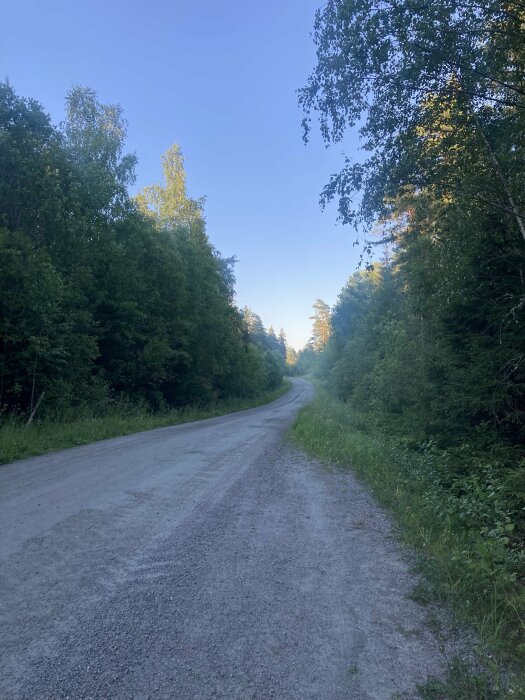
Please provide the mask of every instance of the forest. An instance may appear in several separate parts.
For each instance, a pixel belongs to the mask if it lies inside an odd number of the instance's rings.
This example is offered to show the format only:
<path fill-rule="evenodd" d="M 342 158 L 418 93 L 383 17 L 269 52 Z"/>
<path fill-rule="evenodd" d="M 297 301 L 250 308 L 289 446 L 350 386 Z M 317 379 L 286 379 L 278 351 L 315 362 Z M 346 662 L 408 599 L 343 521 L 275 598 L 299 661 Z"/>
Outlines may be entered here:
<path fill-rule="evenodd" d="M 11 425 L 59 423 L 72 416 L 140 408 L 152 414 L 238 399 L 253 400 L 281 389 L 286 367 L 317 382 L 316 400 L 300 413 L 291 433 L 302 446 L 330 462 L 352 467 L 369 484 L 378 500 L 392 510 L 406 542 L 419 551 L 425 578 L 417 594 L 419 602 L 445 600 L 469 623 L 490 651 L 523 674 L 525 642 L 525 5 L 518 0 L 420 3 L 409 0 L 328 0 L 317 12 L 313 34 L 317 64 L 299 93 L 305 143 L 318 125 L 325 145 L 342 145 L 350 132 L 359 132 L 362 150 L 347 156 L 321 193 L 321 207 L 336 201 L 339 219 L 362 252 L 359 270 L 352 271 L 332 308 L 319 298 L 314 305 L 312 341 L 297 355 L 287 344 L 284 331 L 267 330 L 256 312 L 235 306 L 235 258 L 225 258 L 212 245 L 206 231 L 204 200 L 188 196 L 182 149 L 176 143 L 162 156 L 162 179 L 131 197 L 136 157 L 125 152 L 126 122 L 120 106 L 100 103 L 94 90 L 76 86 L 66 95 L 66 120 L 55 126 L 37 101 L 19 96 L 9 82 L 0 83 L 0 422 Z M 495 698 L 496 680 L 469 693 L 428 697 Z"/>
<path fill-rule="evenodd" d="M 66 97 L 66 121 L 55 127 L 37 101 L 20 97 L 7 81 L 0 86 L 0 415 L 5 421 L 15 416 L 25 421 L 33 417 L 60 420 L 64 415 L 91 407 L 99 413 L 118 404 L 141 404 L 153 411 L 189 405 L 205 405 L 234 397 L 255 397 L 281 385 L 286 353 L 285 336 L 266 332 L 259 317 L 248 309 L 238 310 L 234 298 L 234 258 L 223 258 L 210 242 L 206 232 L 203 199 L 193 199 L 187 195 L 183 154 L 178 144 L 171 147 L 162 158 L 163 182 L 146 187 L 133 199 L 127 189 L 134 181 L 135 155 L 125 154 L 126 122 L 120 106 L 101 104 L 91 88 L 74 87 Z"/>
<path fill-rule="evenodd" d="M 363 153 L 345 160 L 341 171 L 331 177 L 322 194 L 322 202 L 337 201 L 341 221 L 353 227 L 363 251 L 361 268 L 350 276 L 332 309 L 317 301 L 312 342 L 299 358 L 300 370 L 314 372 L 324 387 L 315 405 L 302 416 L 294 429 L 304 445 L 332 460 L 352 463 L 373 485 L 380 498 L 394 509 L 410 541 L 428 555 L 427 565 L 433 572 L 434 591 L 450 599 L 491 645 L 521 662 L 525 657 L 525 99 L 525 6 L 518 2 L 467 3 L 452 1 L 418 4 L 408 0 L 380 2 L 330 0 L 317 13 L 314 34 L 318 62 L 300 96 L 306 140 L 316 116 L 326 143 L 340 143 L 349 129 L 359 129 Z"/>

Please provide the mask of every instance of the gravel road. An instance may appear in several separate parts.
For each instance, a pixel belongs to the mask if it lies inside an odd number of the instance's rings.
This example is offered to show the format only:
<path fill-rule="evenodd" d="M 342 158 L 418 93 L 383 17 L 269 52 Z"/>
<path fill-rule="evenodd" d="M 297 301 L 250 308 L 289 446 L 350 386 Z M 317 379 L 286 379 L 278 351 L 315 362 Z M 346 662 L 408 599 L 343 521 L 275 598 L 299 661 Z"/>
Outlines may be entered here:
<path fill-rule="evenodd" d="M 351 474 L 327 468 L 292 447 L 282 438 L 300 406 L 310 399 L 313 389 L 305 380 L 295 380 L 290 392 L 270 405 L 232 415 L 101 442 L 0 467 L 0 699 L 119 698 L 365 699 L 416 698 L 416 685 L 444 668 L 443 651 L 425 623 L 426 611 L 408 597 L 415 582 L 404 555 L 392 539 L 389 521 Z"/>

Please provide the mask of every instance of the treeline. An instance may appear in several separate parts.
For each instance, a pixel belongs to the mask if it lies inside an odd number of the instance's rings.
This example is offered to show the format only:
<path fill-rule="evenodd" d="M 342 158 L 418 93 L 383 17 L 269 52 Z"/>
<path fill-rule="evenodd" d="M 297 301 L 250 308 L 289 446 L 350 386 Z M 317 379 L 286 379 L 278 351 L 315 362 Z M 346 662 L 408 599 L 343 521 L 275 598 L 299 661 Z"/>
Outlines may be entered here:
<path fill-rule="evenodd" d="M 365 269 L 350 276 L 331 314 L 331 337 L 315 365 L 334 395 L 346 402 L 357 426 L 368 432 L 396 436 L 398 445 L 426 457 L 412 476 L 425 492 L 428 528 L 447 530 L 450 550 L 463 537 L 464 557 L 460 553 L 458 579 L 472 577 L 470 599 L 479 601 L 492 590 L 494 631 L 500 622 L 499 639 L 522 655 L 525 651 L 523 630 L 525 555 L 525 7 L 516 1 L 467 4 L 459 1 L 428 3 L 330 0 L 317 14 L 315 33 L 318 63 L 301 95 L 307 135 L 312 111 L 318 112 L 326 141 L 340 141 L 348 128 L 359 124 L 364 150 L 362 158 L 350 159 L 324 190 L 324 200 L 337 199 L 342 221 L 368 231 L 364 257 Z M 384 246 L 382 262 L 373 259 L 376 244 Z M 442 557 L 447 548 L 443 534 Z"/>
<path fill-rule="evenodd" d="M 176 145 L 163 158 L 164 182 L 147 188 L 134 199 L 127 192 L 134 179 L 135 156 L 123 153 L 127 126 L 119 106 L 101 104 L 92 90 L 76 87 L 67 96 L 65 122 L 55 127 L 36 101 L 19 97 L 7 82 L 0 84 L 0 415 L 30 415 L 43 396 L 38 414 L 59 417 L 64 410 L 81 405 L 100 407 L 117 399 L 146 402 L 153 409 L 214 401 L 223 398 L 252 396 L 280 384 L 284 368 L 281 348 L 268 348 L 265 332 L 255 338 L 234 302 L 233 259 L 223 259 L 207 239 L 202 202 L 187 196 L 182 154 Z"/>
<path fill-rule="evenodd" d="M 410 1 L 376 4 L 330 0 L 317 15 L 315 32 L 318 64 L 301 96 L 308 131 L 310 110 L 319 112 L 323 134 L 328 141 L 339 141 L 346 129 L 360 121 L 366 156 L 361 162 L 348 162 L 325 189 L 324 198 L 337 197 L 344 222 L 376 222 L 376 241 L 386 246 L 385 261 L 353 275 L 342 291 L 332 315 L 332 336 L 323 355 L 324 371 L 337 395 L 351 402 L 373 420 L 418 442 L 429 441 L 463 450 L 444 477 L 452 486 L 458 478 L 478 483 L 480 499 L 493 490 L 490 485 L 495 478 L 503 491 L 501 521 L 520 519 L 519 538 L 524 539 L 525 352 L 525 10 L 518 2 L 488 3 L 473 7 L 455 1 L 414 6 Z M 485 450 L 486 458 L 472 458 L 468 446 Z M 491 449 L 506 448 L 492 457 Z"/>

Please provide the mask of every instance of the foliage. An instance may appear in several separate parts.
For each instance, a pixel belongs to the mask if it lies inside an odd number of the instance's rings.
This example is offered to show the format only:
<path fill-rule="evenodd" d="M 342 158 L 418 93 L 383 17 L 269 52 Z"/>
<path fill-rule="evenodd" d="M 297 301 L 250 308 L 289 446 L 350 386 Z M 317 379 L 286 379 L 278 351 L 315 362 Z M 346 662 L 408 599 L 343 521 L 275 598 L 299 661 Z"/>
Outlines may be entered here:
<path fill-rule="evenodd" d="M 286 369 L 285 365 L 287 354 L 286 337 L 283 329 L 281 329 L 278 338 L 271 326 L 267 332 L 261 319 L 257 314 L 247 307 L 243 307 L 242 314 L 245 332 L 245 337 L 252 347 L 252 351 L 256 353 L 262 359 L 266 381 L 269 386 L 278 386 Z"/>
<path fill-rule="evenodd" d="M 298 358 L 297 353 L 295 349 L 291 347 L 286 347 L 286 363 L 288 371 L 292 371 L 296 364 Z"/>
<path fill-rule="evenodd" d="M 36 421 L 27 427 L 24 422 L 12 417 L 0 423 L 0 464 L 57 450 L 81 445 L 118 436 L 205 419 L 257 407 L 275 400 L 291 388 L 290 380 L 285 380 L 279 387 L 265 391 L 249 398 L 229 398 L 202 406 L 187 405 L 182 407 L 155 411 L 146 403 L 134 403 L 124 398 L 109 400 L 95 409 L 88 406 L 80 410 L 76 408 L 62 413 L 58 421 L 50 419 Z"/>
<path fill-rule="evenodd" d="M 359 124 L 366 156 L 363 162 L 348 163 L 325 189 L 325 199 L 337 197 L 343 222 L 371 222 L 378 217 L 383 241 L 395 247 L 382 269 L 381 279 L 355 277 L 345 299 L 340 298 L 332 319 L 336 338 L 323 358 L 339 396 L 353 397 L 384 418 L 395 416 L 399 428 L 443 442 L 460 440 L 472 428 L 485 426 L 510 444 L 523 444 L 525 437 L 525 281 L 523 262 L 525 250 L 525 156 L 524 7 L 516 2 L 471 5 L 452 0 L 436 4 L 415 5 L 409 0 L 374 4 L 368 0 L 330 0 L 317 13 L 315 29 L 318 62 L 307 85 L 300 93 L 308 132 L 312 110 L 317 110 L 326 142 L 342 140 L 346 129 Z M 375 289 L 368 303 L 369 286 Z M 371 251 L 374 241 L 365 243 Z"/>
<path fill-rule="evenodd" d="M 509 689 L 505 687 L 505 683 L 500 681 L 497 673 L 492 674 L 488 671 L 473 670 L 465 663 L 455 658 L 450 664 L 445 682 L 434 678 L 418 688 L 420 697 L 424 700 L 447 700 L 451 698 L 455 700 L 504 700 L 509 697 Z M 511 696 L 515 693 L 511 690 Z"/>
<path fill-rule="evenodd" d="M 335 399 L 317 430 L 319 442 L 311 445 L 327 458 L 332 451 L 361 468 L 381 494 L 383 480 L 392 493 L 383 495 L 411 532 L 428 533 L 415 542 L 431 551 L 444 585 L 457 592 L 468 616 L 477 620 L 486 638 L 523 659 L 525 504 L 525 130 L 525 9 L 519 2 L 464 3 L 457 0 L 420 4 L 407 0 L 329 0 L 317 11 L 314 35 L 318 60 L 306 87 L 300 91 L 306 138 L 316 111 L 325 143 L 341 142 L 348 129 L 357 127 L 362 138 L 363 156 L 346 162 L 324 189 L 322 200 L 338 199 L 340 218 L 363 232 L 375 224 L 380 237 L 368 232 L 364 251 L 371 255 L 376 244 L 386 245 L 382 262 L 372 261 L 350 277 L 331 312 L 331 336 L 322 353 L 312 356 L 309 371 L 323 378 Z"/>
<path fill-rule="evenodd" d="M 523 493 L 515 490 L 520 478 L 523 490 L 525 463 L 504 483 L 499 475 L 503 461 L 509 461 L 509 454 L 495 447 L 491 455 L 480 449 L 441 450 L 431 443 L 422 444 L 416 449 L 407 445 L 406 439 L 377 431 L 367 414 L 361 413 L 319 387 L 314 402 L 301 411 L 292 429 L 292 436 L 304 448 L 328 462 L 351 468 L 368 483 L 378 501 L 393 511 L 405 542 L 417 549 L 421 555 L 420 567 L 431 590 L 430 599 L 438 598 L 453 605 L 459 617 L 476 626 L 483 644 L 488 644 L 519 666 L 525 658 L 525 597 L 520 583 L 525 575 L 525 559 L 519 538 L 515 533 L 523 501 Z M 454 476 L 464 470 L 474 475 L 466 482 Z M 525 679 L 518 675 L 512 682 L 525 689 Z"/>
<path fill-rule="evenodd" d="M 313 305 L 313 314 L 309 319 L 313 321 L 312 326 L 312 334 L 306 346 L 297 353 L 294 354 L 293 361 L 288 363 L 292 368 L 293 374 L 297 376 L 301 376 L 313 374 L 322 374 L 323 370 L 321 366 L 324 356 L 323 350 L 326 349 L 332 333 L 332 323 L 330 306 L 320 299 L 317 299 Z"/>
<path fill-rule="evenodd" d="M 346 129 L 359 124 L 368 157 L 362 162 L 348 160 L 342 171 L 331 180 L 324 193 L 325 200 L 337 196 L 343 221 L 369 221 L 391 212 L 399 192 L 412 187 L 422 189 L 430 186 L 441 194 L 467 194 L 479 202 L 487 200 L 505 217 L 511 234 L 525 236 L 523 213 L 524 93 L 522 79 L 525 67 L 523 32 L 525 10 L 520 2 L 465 3 L 458 0 L 418 4 L 408 0 L 387 0 L 378 4 L 369 0 L 330 0 L 317 11 L 314 34 L 318 61 L 306 87 L 300 91 L 300 101 L 305 111 L 304 128 L 307 137 L 313 109 L 319 114 L 322 134 L 327 143 L 342 140 Z M 476 180 L 476 186 L 463 184 L 463 171 Z M 362 192 L 360 207 L 355 208 L 356 192 Z M 472 172 L 473 161 L 479 166 Z"/>
<path fill-rule="evenodd" d="M 162 164 L 164 179 L 164 185 L 157 184 L 144 188 L 136 197 L 139 208 L 143 213 L 153 215 L 162 227 L 175 227 L 179 225 L 190 225 L 203 221 L 204 197 L 197 200 L 188 197 L 186 186 L 186 174 L 184 168 L 184 158 L 180 146 L 174 143 L 163 157 Z"/>
<path fill-rule="evenodd" d="M 294 368 L 294 374 L 297 376 L 305 376 L 311 374 L 317 366 L 317 363 L 320 355 L 314 351 L 310 344 L 308 345 L 298 352 Z"/>
<path fill-rule="evenodd" d="M 310 318 L 313 322 L 311 343 L 314 351 L 319 352 L 324 349 L 330 337 L 331 331 L 330 308 L 325 302 L 318 298 L 313 305 L 314 314 Z"/>
<path fill-rule="evenodd" d="M 37 102 L 20 98 L 6 81 L 0 87 L 0 416 L 29 416 L 42 396 L 38 417 L 57 418 L 73 409 L 80 412 L 116 399 L 142 403 L 158 410 L 190 404 L 209 404 L 219 400 L 251 397 L 280 386 L 286 350 L 283 337 L 270 349 L 267 337 L 262 345 L 248 335 L 241 312 L 234 306 L 234 258 L 223 259 L 210 243 L 206 233 L 202 199 L 192 200 L 187 194 L 181 147 L 173 145 L 163 158 L 164 183 L 147 188 L 133 201 L 126 190 L 134 179 L 135 156 L 125 153 L 126 122 L 119 106 L 101 104 L 93 90 L 75 86 L 66 98 L 66 121 L 56 128 Z"/>

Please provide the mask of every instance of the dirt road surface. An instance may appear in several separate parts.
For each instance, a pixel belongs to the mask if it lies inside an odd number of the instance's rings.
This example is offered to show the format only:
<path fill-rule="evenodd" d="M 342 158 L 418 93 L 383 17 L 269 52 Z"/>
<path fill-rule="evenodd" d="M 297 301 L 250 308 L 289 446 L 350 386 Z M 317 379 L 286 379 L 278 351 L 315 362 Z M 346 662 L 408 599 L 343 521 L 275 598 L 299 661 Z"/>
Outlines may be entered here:
<path fill-rule="evenodd" d="M 374 700 L 417 697 L 416 686 L 445 665 L 440 646 L 425 624 L 425 610 L 408 597 L 415 582 L 404 555 L 393 540 L 389 521 L 351 474 L 326 468 L 288 444 L 283 436 L 299 408 L 314 392 L 309 382 L 296 379 L 290 392 L 268 406 L 214 419 L 114 439 L 0 467 L 0 696 L 1 700 L 144 698 L 310 699 Z"/>

